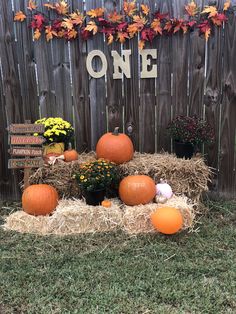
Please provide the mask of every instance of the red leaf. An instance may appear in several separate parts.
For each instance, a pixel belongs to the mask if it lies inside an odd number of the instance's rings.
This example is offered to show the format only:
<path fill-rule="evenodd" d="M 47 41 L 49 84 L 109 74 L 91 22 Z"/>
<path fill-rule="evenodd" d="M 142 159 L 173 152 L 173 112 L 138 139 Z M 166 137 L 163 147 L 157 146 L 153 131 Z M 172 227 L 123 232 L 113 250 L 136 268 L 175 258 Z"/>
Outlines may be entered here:
<path fill-rule="evenodd" d="M 127 29 L 128 23 L 127 22 L 123 22 L 121 23 L 117 26 L 117 30 L 119 31 L 123 31 Z"/>
<path fill-rule="evenodd" d="M 164 19 L 168 17 L 169 17 L 169 13 L 160 13 L 160 11 L 156 11 L 154 14 L 154 17 L 157 19 L 163 20 Z"/>
<path fill-rule="evenodd" d="M 35 21 L 36 29 L 37 27 L 40 31 L 42 29 L 43 25 L 43 24 L 45 21 L 45 19 L 43 15 L 41 14 L 35 14 L 33 18 L 34 23 Z"/>
<path fill-rule="evenodd" d="M 83 40 L 87 40 L 93 36 L 92 33 L 84 28 L 84 29 L 81 30 L 81 37 Z"/>
<path fill-rule="evenodd" d="M 141 32 L 141 39 L 147 41 L 152 42 L 152 41 L 154 38 L 156 34 L 154 30 L 150 28 L 145 28 L 147 29 L 143 29 Z"/>

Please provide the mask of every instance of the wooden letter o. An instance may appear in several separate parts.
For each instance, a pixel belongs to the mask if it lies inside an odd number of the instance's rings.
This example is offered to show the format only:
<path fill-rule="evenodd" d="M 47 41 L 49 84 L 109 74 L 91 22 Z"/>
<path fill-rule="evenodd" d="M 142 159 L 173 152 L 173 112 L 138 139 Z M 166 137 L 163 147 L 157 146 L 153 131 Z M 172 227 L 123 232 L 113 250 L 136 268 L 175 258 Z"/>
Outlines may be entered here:
<path fill-rule="evenodd" d="M 94 50 L 90 52 L 89 53 L 87 57 L 86 64 L 87 70 L 89 73 L 91 77 L 95 78 L 99 78 L 103 77 L 106 73 L 108 65 L 107 64 L 106 56 L 105 55 L 102 51 L 98 50 Z M 94 57 L 99 57 L 101 60 L 102 66 L 100 71 L 94 71 L 93 67 L 92 66 L 92 61 Z"/>

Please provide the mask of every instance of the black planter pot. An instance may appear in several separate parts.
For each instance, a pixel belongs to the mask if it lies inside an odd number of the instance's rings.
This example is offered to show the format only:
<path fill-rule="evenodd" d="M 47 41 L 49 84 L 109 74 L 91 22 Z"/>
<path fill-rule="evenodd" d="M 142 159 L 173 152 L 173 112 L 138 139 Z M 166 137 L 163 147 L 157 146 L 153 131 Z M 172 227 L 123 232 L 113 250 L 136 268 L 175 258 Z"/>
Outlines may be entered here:
<path fill-rule="evenodd" d="M 194 146 L 190 143 L 186 143 L 175 141 L 174 144 L 176 156 L 179 158 L 191 159 L 193 155 L 194 151 Z"/>
<path fill-rule="evenodd" d="M 83 193 L 84 196 L 86 201 L 86 204 L 94 206 L 96 206 L 100 205 L 103 200 L 104 200 L 106 192 L 106 190 L 90 191 L 88 191 L 84 190 Z"/>

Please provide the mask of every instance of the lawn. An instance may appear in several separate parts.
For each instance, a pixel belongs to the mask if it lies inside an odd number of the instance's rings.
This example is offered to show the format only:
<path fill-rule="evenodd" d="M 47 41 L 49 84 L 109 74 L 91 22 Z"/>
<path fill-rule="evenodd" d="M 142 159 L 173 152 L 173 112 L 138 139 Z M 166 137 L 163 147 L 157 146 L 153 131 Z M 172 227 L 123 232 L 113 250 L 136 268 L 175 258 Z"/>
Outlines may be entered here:
<path fill-rule="evenodd" d="M 190 233 L 184 232 L 173 237 L 157 234 L 132 237 L 119 233 L 75 236 L 71 237 L 44 237 L 7 232 L 0 229 L 0 313 L 35 313 L 39 314 L 60 313 L 120 313 L 147 313 L 236 313 L 236 202 L 208 202 L 210 210 L 205 216 L 200 219 L 197 232 Z M 9 204 L 3 204 L 0 212 L 3 217 L 9 210 Z"/>

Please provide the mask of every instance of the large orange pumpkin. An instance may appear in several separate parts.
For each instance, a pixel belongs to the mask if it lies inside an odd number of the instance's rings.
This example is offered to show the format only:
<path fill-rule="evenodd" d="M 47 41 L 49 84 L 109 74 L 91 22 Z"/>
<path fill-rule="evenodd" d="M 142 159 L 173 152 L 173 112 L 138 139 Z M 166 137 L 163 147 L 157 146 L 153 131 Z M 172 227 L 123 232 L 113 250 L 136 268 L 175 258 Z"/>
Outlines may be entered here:
<path fill-rule="evenodd" d="M 64 159 L 66 162 L 70 162 L 73 161 L 78 160 L 78 153 L 74 148 L 73 150 L 71 144 L 69 144 L 68 150 L 64 151 Z"/>
<path fill-rule="evenodd" d="M 22 206 L 25 212 L 29 214 L 37 216 L 40 215 L 46 215 L 51 213 L 56 207 L 58 203 L 58 194 L 55 188 L 49 185 L 45 184 L 35 184 L 37 185 L 32 185 L 25 189 L 22 196 Z"/>
<path fill-rule="evenodd" d="M 132 175 L 134 176 L 129 176 L 124 178 L 120 183 L 119 188 L 119 195 L 122 201 L 127 205 L 133 206 L 136 205 L 142 204 L 146 204 L 153 200 L 156 194 L 156 190 L 155 183 L 151 178 L 145 175 Z"/>
<path fill-rule="evenodd" d="M 122 133 L 119 133 L 118 130 L 120 128 L 115 128 L 114 132 L 112 133 L 107 133 L 102 136 L 99 140 L 97 144 L 96 149 L 97 159 L 102 158 L 108 160 L 117 164 L 121 164 L 130 160 L 133 158 L 134 150 L 134 148 L 132 142 L 128 136 Z"/>
<path fill-rule="evenodd" d="M 168 207 L 164 207 L 158 208 L 155 212 L 151 214 L 151 221 L 153 225 L 157 230 L 158 231 L 165 234 L 173 234 L 177 232 L 182 228 L 183 224 L 183 218 L 181 212 L 177 209 L 173 207 L 170 207 L 166 206 Z"/>

